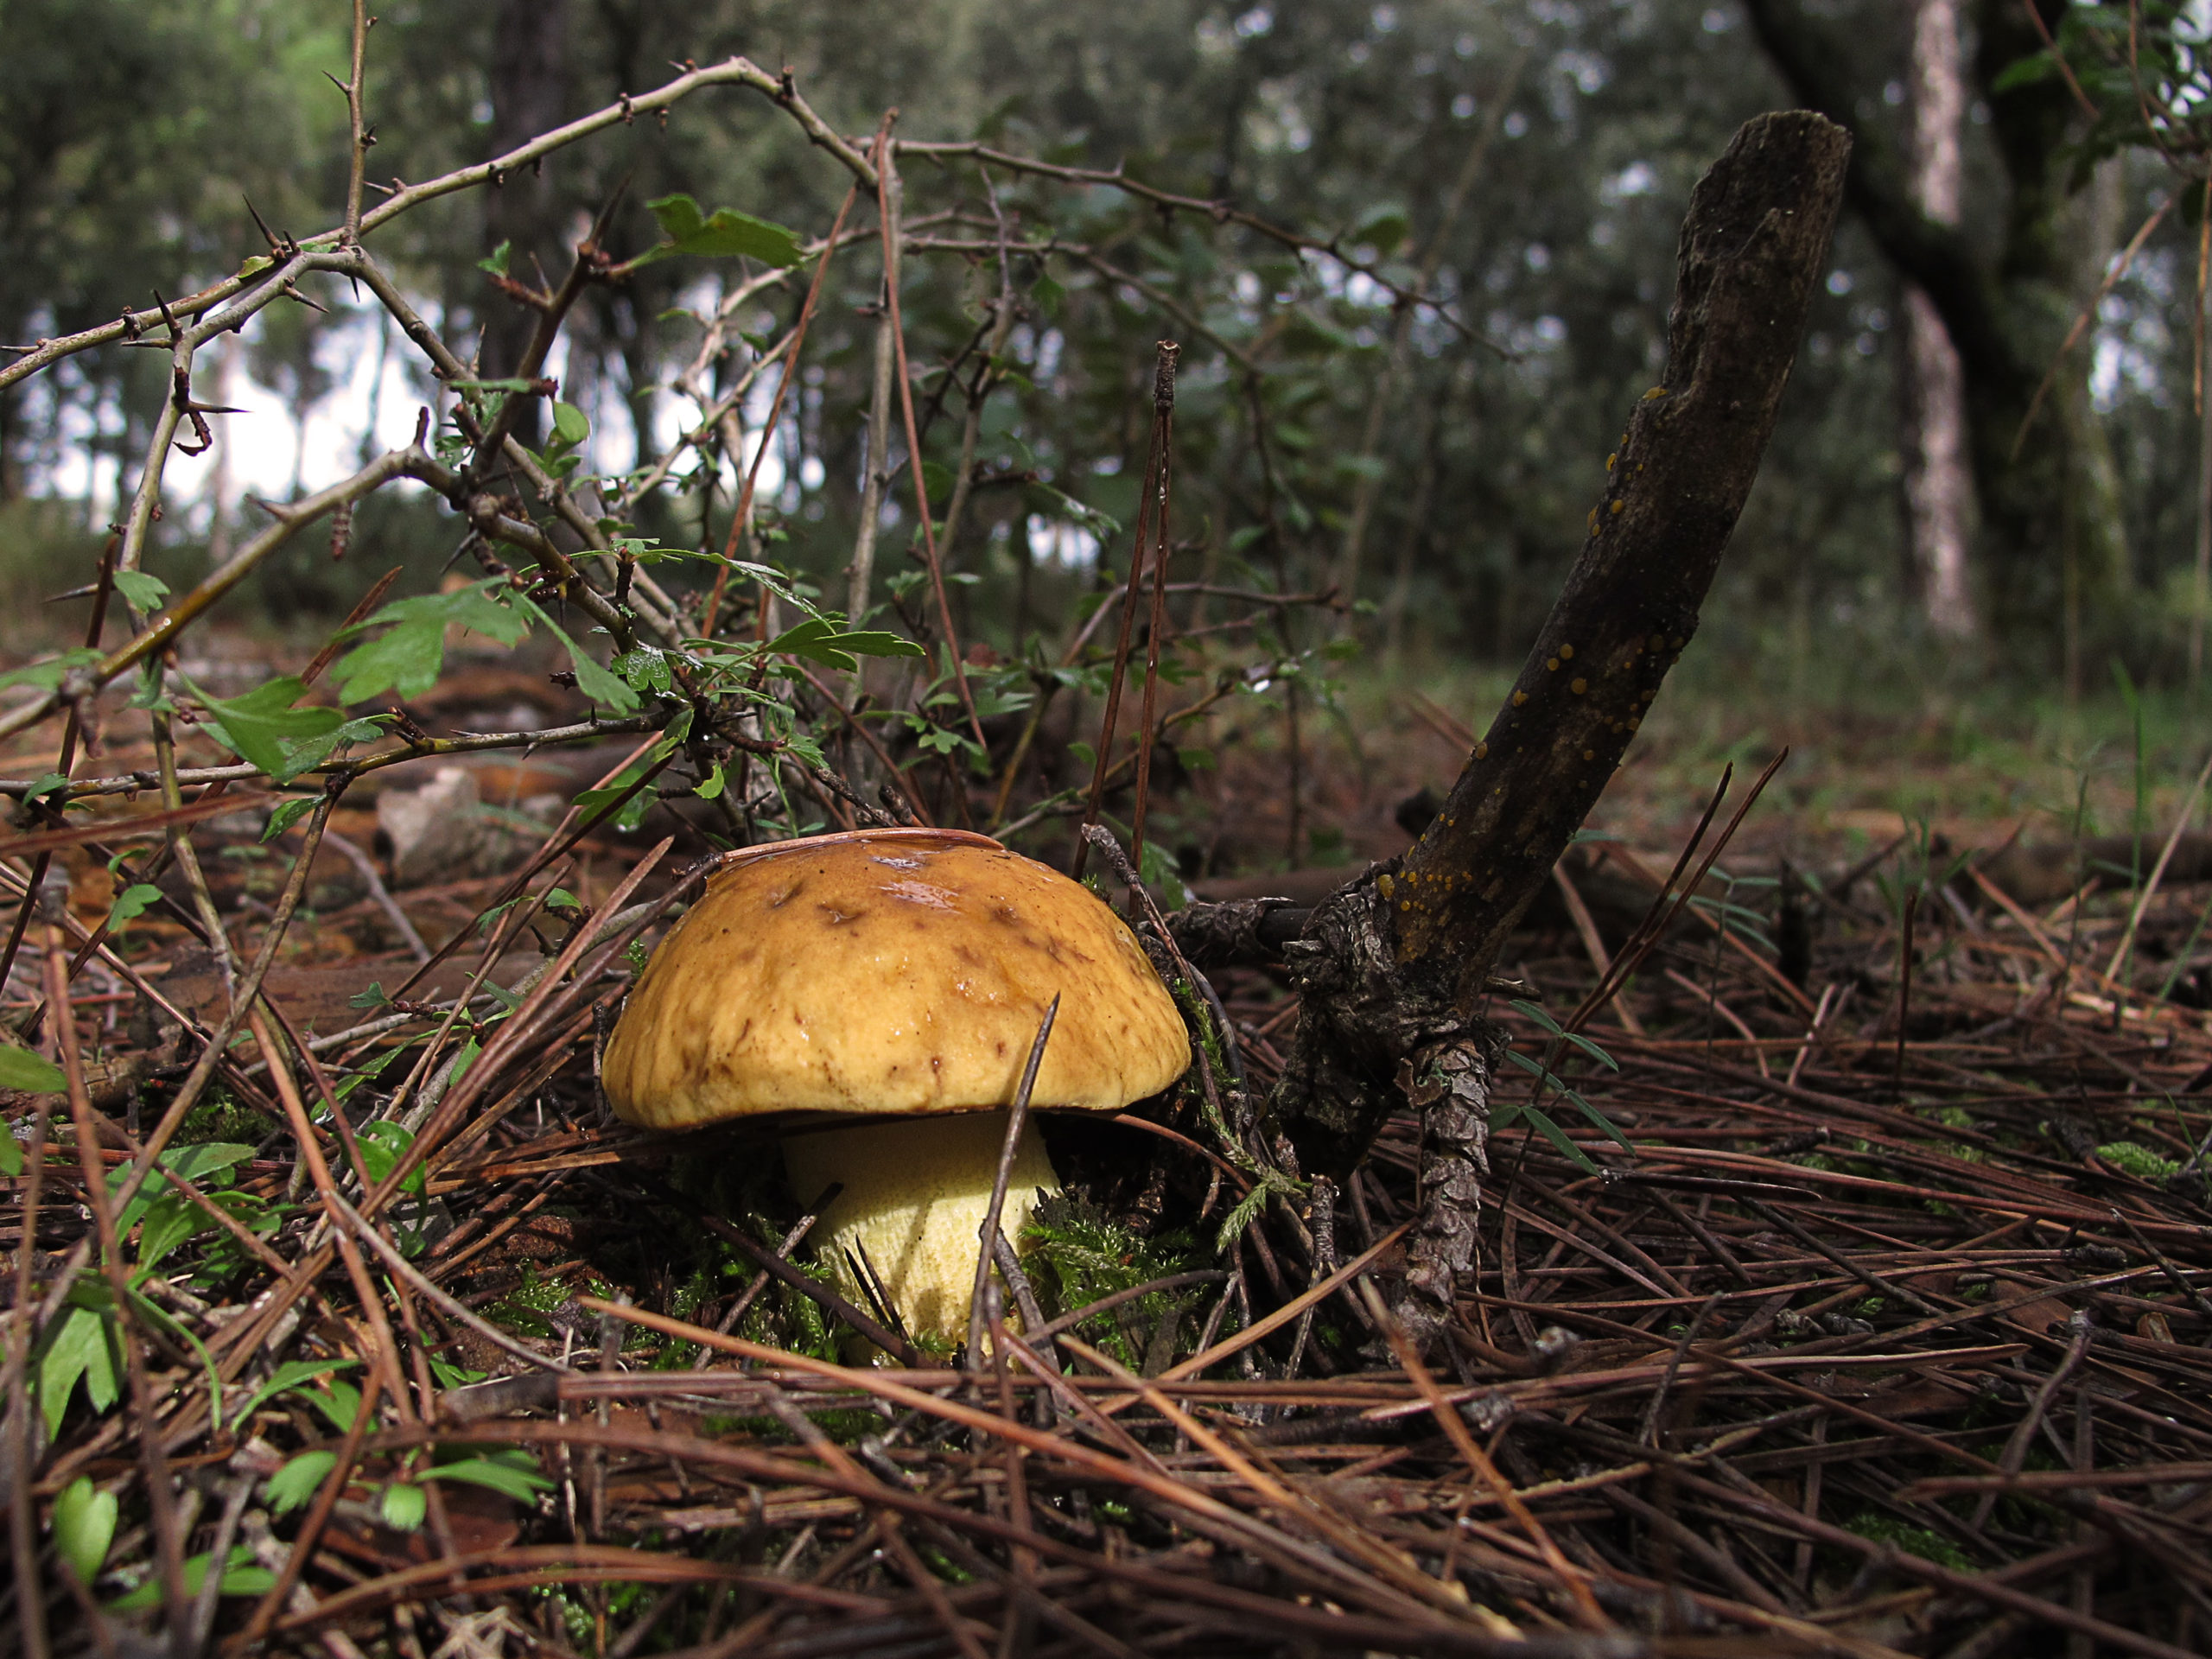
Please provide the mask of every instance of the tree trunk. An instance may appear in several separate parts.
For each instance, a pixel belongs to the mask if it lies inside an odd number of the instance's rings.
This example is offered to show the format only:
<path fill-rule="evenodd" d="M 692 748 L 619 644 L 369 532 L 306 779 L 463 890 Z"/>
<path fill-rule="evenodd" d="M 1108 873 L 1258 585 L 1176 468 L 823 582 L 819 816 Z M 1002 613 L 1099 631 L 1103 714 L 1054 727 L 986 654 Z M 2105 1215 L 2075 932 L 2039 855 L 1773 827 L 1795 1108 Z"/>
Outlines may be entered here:
<path fill-rule="evenodd" d="M 568 0 L 499 0 L 494 24 L 490 84 L 493 112 L 491 137 L 492 154 L 504 154 L 563 123 L 567 99 Z M 558 200 L 542 165 L 507 177 L 486 194 L 486 251 L 509 245 L 508 274 L 521 283 L 554 287 L 564 276 L 569 260 L 560 233 Z M 538 322 L 537 313 L 495 292 L 488 296 L 480 372 L 486 378 L 511 375 L 526 355 Z M 540 401 L 532 397 L 517 422 L 515 436 L 533 448 L 540 442 Z"/>
<path fill-rule="evenodd" d="M 1990 130 L 2010 186 L 1999 257 L 1986 260 L 1958 225 L 1942 222 L 1916 204 L 1910 162 L 1877 122 L 1859 114 L 1872 102 L 1840 70 L 1851 59 L 1800 0 L 1745 0 L 1766 52 L 1806 102 L 1853 130 L 1849 200 L 1899 275 L 1924 290 L 1958 351 L 1963 375 L 1968 451 L 1980 512 L 1990 630 L 2028 664 L 2048 668 L 2061 645 L 2069 587 L 2076 587 L 2093 618 L 2124 594 L 2127 559 L 2110 461 L 2086 391 L 2087 352 L 2060 364 L 2060 348 L 2085 296 L 2079 288 L 2083 226 L 2069 205 L 2069 164 L 2061 152 L 2078 111 L 2058 76 L 1999 92 L 1994 83 L 2009 65 L 2041 50 L 2042 37 L 2018 0 L 1975 0 L 1975 89 L 1990 111 Z M 2025 423 L 2037 389 L 2057 367 L 2034 424 Z M 2054 29 L 2066 0 L 2034 0 Z"/>
<path fill-rule="evenodd" d="M 1971 477 L 1967 467 L 1963 368 L 1939 313 L 1923 289 L 1908 280 L 1904 286 L 1905 390 L 1907 452 L 1905 482 L 1913 558 L 1922 605 L 1931 630 L 1940 637 L 1969 641 L 1980 630 L 1968 581 L 1967 550 L 1973 506 Z M 1957 226 L 1963 169 L 1960 139 L 1965 99 L 1957 0 L 1923 0 L 1914 24 L 1912 97 L 1915 133 L 1912 194 L 1920 210 L 1938 225 Z"/>
<path fill-rule="evenodd" d="M 1414 1244 L 1403 1317 L 1418 1333 L 1432 1333 L 1449 1313 L 1452 1279 L 1468 1266 L 1497 1036 L 1476 1014 L 1502 944 L 1605 789 L 1666 674 L 1686 646 L 1762 456 L 1827 251 L 1850 145 L 1847 133 L 1817 115 L 1801 111 L 1764 116 L 1746 124 L 1694 192 L 1681 238 L 1666 378 L 1633 410 L 1579 559 L 1506 703 L 1475 749 L 1440 813 L 1412 849 L 1332 895 L 1286 951 L 1303 1003 L 1296 1037 L 1271 1109 L 1306 1173 L 1344 1179 L 1402 1100 L 1421 1108 L 1431 1202 Z"/>

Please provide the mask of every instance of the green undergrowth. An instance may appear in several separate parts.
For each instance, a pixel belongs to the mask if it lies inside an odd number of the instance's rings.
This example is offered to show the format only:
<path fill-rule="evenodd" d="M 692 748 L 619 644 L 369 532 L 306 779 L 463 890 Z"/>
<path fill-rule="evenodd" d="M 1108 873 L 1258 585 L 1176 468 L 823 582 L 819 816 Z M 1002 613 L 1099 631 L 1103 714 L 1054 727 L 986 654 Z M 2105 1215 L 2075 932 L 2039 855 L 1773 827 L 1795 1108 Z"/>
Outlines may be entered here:
<path fill-rule="evenodd" d="M 1961 1573 L 1974 1572 L 1974 1563 L 1958 1547 L 1931 1529 L 1914 1526 L 1893 1516 L 1871 1510 L 1864 1511 L 1845 1522 L 1846 1529 L 1857 1535 Z"/>
<path fill-rule="evenodd" d="M 1055 1194 L 1039 1207 L 1020 1243 L 1046 1315 L 1056 1316 L 1137 1285 L 1211 1265 L 1211 1257 L 1191 1232 L 1177 1229 L 1147 1237 L 1122 1225 L 1078 1194 Z M 1154 1373 L 1189 1349 L 1198 1332 L 1193 1316 L 1209 1285 L 1151 1293 L 1080 1322 L 1072 1333 L 1133 1370 Z"/>
<path fill-rule="evenodd" d="M 226 1090 L 210 1089 L 186 1116 L 172 1141 L 175 1144 L 228 1142 L 256 1147 L 284 1127 L 277 1120 L 235 1097 Z"/>

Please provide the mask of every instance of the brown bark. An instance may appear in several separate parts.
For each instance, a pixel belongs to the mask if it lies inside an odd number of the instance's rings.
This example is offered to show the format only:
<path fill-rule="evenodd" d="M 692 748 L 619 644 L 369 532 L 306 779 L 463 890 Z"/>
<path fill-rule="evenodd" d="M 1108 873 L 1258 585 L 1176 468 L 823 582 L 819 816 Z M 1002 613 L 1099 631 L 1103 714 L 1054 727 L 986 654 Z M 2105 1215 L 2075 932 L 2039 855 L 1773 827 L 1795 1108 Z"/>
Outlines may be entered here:
<path fill-rule="evenodd" d="M 1696 189 L 1681 233 L 1666 378 L 1637 404 L 1591 520 L 1589 538 L 1509 699 L 1471 755 L 1440 815 L 1412 849 L 1332 894 L 1286 952 L 1304 1001 L 1299 1030 L 1272 1111 L 1308 1174 L 1346 1175 L 1389 1114 L 1409 1096 L 1422 1110 L 1434 1202 L 1413 1246 L 1411 1323 L 1432 1330 L 1449 1306 L 1450 1279 L 1469 1259 L 1496 1038 L 1477 1015 L 1485 982 L 1508 935 L 1602 793 L 1669 669 L 1684 648 L 1759 464 L 1827 253 L 1850 148 L 1848 135 L 1821 116 L 1801 111 L 1763 116 L 1745 124 Z"/>

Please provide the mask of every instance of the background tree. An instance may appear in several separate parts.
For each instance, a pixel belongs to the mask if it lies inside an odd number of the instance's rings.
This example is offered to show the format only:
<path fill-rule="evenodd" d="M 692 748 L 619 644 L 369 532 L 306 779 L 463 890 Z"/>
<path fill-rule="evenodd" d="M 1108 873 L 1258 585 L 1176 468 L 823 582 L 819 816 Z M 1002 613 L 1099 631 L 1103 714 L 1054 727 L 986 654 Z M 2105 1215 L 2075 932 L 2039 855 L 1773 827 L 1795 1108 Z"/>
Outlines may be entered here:
<path fill-rule="evenodd" d="M 1999 633 L 2034 653 L 2063 642 L 2069 684 L 2078 688 L 2083 616 L 2115 614 L 2131 584 L 2125 524 L 2112 455 L 2088 391 L 2088 358 L 2060 349 L 2113 243 L 2116 176 L 2107 175 L 2086 193 L 2066 146 L 2087 124 L 2063 79 L 2007 79 L 2005 71 L 2041 49 L 2044 30 L 2062 21 L 2065 0 L 2034 0 L 2041 27 L 2012 0 L 1979 0 L 1974 86 L 1987 111 L 2005 196 L 2000 230 L 1993 240 L 1929 213 L 1916 193 L 1910 147 L 1874 116 L 1874 97 L 1895 61 L 1838 19 L 1818 18 L 1796 0 L 1746 0 L 1764 46 L 1800 98 L 1854 130 L 1850 200 L 1888 261 L 1929 298 L 1961 357 L 1990 594 Z M 2051 640 L 2051 620 L 2060 620 L 2062 642 Z"/>

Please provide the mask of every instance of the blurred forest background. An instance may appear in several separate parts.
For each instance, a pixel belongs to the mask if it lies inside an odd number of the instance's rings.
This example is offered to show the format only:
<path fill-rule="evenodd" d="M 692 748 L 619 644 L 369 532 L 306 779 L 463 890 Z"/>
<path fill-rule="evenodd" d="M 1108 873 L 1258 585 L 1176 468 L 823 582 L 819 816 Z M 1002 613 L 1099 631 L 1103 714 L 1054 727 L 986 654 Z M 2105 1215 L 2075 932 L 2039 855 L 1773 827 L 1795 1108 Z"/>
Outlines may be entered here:
<path fill-rule="evenodd" d="M 422 179 L 658 82 L 672 64 L 741 51 L 797 80 L 840 130 L 863 137 L 895 105 L 901 138 L 980 138 L 1234 205 L 1331 245 L 1301 255 L 1236 224 L 969 162 L 906 168 L 910 233 L 940 249 L 904 279 L 921 393 L 944 402 L 949 365 L 963 381 L 926 440 L 933 467 L 957 465 L 964 403 L 981 401 L 971 497 L 949 556 L 965 638 L 1009 654 L 1041 626 L 1053 645 L 1126 558 L 1146 433 L 1154 340 L 1184 342 L 1174 532 L 1179 579 L 1357 599 L 1355 671 L 1416 681 L 1447 665 L 1517 663 L 1582 538 L 1584 518 L 1626 411 L 1657 377 L 1678 225 L 1697 175 L 1760 110 L 1812 104 L 1859 137 L 1850 208 L 1779 431 L 1687 665 L 1693 686 L 1800 708 L 1909 709 L 1927 697 L 2016 709 L 2111 697 L 2115 665 L 2187 708 L 2202 646 L 2196 219 L 2160 214 L 2120 276 L 2105 284 L 2131 239 L 2183 184 L 2156 154 L 2083 141 L 2095 128 L 2063 77 L 2005 72 L 2043 45 L 2019 0 L 388 0 L 371 41 L 372 180 Z M 265 250 L 246 203 L 281 232 L 320 230 L 341 217 L 347 16 L 335 0 L 6 0 L 0 58 L 0 340 L 54 336 L 191 289 Z M 658 234 L 645 204 L 675 191 L 821 235 L 847 181 L 765 99 L 731 92 L 567 150 L 496 192 L 469 192 L 417 211 L 375 238 L 448 340 L 478 340 L 485 373 L 518 353 L 530 321 L 478 262 L 558 276 L 595 213 L 618 256 Z M 152 567 L 174 584 L 231 545 L 252 499 L 315 486 L 393 442 L 440 391 L 372 306 L 273 306 L 216 359 L 200 395 L 241 409 L 171 506 Z M 84 581 L 167 389 L 165 356 L 119 345 L 0 394 L 0 588 L 6 650 L 60 639 L 51 594 Z M 763 477 L 764 544 L 830 595 L 842 596 L 860 509 L 880 261 L 868 241 L 841 255 Z M 724 292 L 763 272 L 738 261 L 668 260 L 588 291 L 552 371 L 592 420 L 591 464 L 605 474 L 651 467 L 700 417 L 679 383 Z M 386 490 L 365 504 L 341 564 L 305 537 L 256 580 L 271 626 L 304 629 L 339 616 L 393 562 L 433 584 L 460 541 L 446 509 L 426 494 Z M 691 485 L 641 528 L 696 547 L 727 525 L 735 474 L 683 458 Z M 760 286 L 740 327 L 758 341 L 779 335 L 804 297 L 804 272 Z M 1001 356 L 1007 373 L 976 380 L 993 295 L 1009 282 L 1021 302 Z M 748 366 L 733 348 L 694 377 L 709 397 Z M 772 375 L 740 410 L 747 445 L 760 443 Z M 1016 255 L 1002 270 L 991 245 L 1003 213 Z"/>

